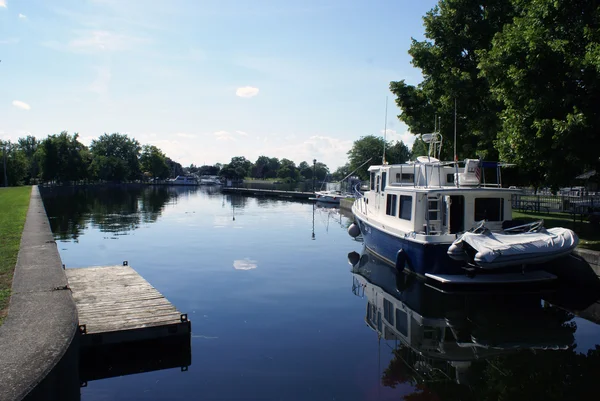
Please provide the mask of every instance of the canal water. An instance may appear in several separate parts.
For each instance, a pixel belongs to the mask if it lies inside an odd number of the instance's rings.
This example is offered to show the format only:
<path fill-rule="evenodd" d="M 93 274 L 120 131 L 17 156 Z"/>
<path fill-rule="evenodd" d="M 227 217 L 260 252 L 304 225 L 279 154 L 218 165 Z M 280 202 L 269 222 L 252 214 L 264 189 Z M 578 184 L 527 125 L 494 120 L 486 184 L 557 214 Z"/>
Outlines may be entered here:
<path fill-rule="evenodd" d="M 98 374 L 101 380 L 90 380 L 80 391 L 82 400 L 442 400 L 551 400 L 583 399 L 597 393 L 596 380 L 600 375 L 600 326 L 571 313 L 593 306 L 599 296 L 594 285 L 575 288 L 570 282 L 557 288 L 517 292 L 443 293 L 415 281 L 403 281 L 394 270 L 363 250 L 361 242 L 351 239 L 345 231 L 351 220 L 336 210 L 293 201 L 223 195 L 215 188 L 138 187 L 43 190 L 44 202 L 62 259 L 67 268 L 119 264 L 125 260 L 192 321 L 191 350 L 167 369 L 117 376 L 125 370 L 115 365 Z M 153 360 L 148 367 L 137 366 L 138 371 L 157 369 L 160 361 Z M 131 358 L 141 358 L 142 353 L 131 353 Z"/>

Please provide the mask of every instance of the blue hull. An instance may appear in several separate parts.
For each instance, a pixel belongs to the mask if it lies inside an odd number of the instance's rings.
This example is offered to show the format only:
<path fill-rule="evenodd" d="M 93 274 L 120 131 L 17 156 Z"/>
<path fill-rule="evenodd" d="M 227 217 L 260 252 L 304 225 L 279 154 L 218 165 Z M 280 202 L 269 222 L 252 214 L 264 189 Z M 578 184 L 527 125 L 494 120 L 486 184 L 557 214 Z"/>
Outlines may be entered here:
<path fill-rule="evenodd" d="M 427 273 L 438 274 L 465 274 L 464 266 L 464 262 L 459 262 L 452 259 L 446 254 L 450 244 L 423 244 L 406 239 L 390 235 L 380 230 L 357 218 L 357 222 L 359 225 L 365 245 L 369 250 L 393 265 L 395 265 L 398 252 L 401 248 L 406 256 L 406 263 L 405 267 L 415 273 L 423 276 Z"/>

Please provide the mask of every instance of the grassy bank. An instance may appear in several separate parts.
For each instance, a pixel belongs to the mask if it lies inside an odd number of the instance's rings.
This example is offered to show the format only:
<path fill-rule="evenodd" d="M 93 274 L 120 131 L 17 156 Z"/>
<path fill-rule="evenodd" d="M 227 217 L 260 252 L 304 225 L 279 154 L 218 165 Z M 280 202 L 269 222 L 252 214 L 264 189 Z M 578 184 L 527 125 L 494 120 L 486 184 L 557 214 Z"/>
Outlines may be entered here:
<path fill-rule="evenodd" d="M 1 325 L 6 315 L 10 295 L 13 273 L 15 266 L 19 249 L 22 232 L 24 225 L 29 204 L 31 187 L 26 187 L 4 188 L 0 188 L 0 323 Z"/>
<path fill-rule="evenodd" d="M 600 228 L 586 221 L 581 222 L 578 220 L 574 223 L 572 216 L 567 213 L 551 213 L 547 214 L 543 213 L 524 213 L 513 210 L 513 219 L 521 219 L 531 221 L 542 219 L 544 220 L 544 225 L 546 228 L 559 227 L 563 227 L 571 229 L 578 235 L 580 240 L 579 247 L 593 250 L 600 251 Z"/>

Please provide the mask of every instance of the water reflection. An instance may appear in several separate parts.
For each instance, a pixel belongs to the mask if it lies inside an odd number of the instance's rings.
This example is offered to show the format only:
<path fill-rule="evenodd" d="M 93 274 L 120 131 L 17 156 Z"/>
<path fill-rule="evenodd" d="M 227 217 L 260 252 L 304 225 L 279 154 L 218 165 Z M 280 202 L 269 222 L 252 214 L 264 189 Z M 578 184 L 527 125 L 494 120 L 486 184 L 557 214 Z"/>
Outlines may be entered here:
<path fill-rule="evenodd" d="M 176 202 L 179 196 L 194 191 L 193 187 L 186 188 L 159 186 L 91 186 L 87 187 L 48 187 L 40 188 L 44 201 L 44 205 L 49 216 L 52 231 L 58 240 L 77 240 L 89 224 L 103 232 L 110 233 L 114 235 L 124 235 L 129 231 L 137 229 L 140 225 L 155 222 L 159 217 L 167 204 Z"/>
<path fill-rule="evenodd" d="M 368 252 L 359 255 L 354 252 L 349 255 L 353 278 L 352 292 L 356 295 L 367 299 L 365 322 L 377 335 L 379 341 L 385 345 L 380 352 L 392 352 L 392 360 L 380 375 L 382 384 L 387 387 L 411 385 L 414 391 L 403 399 L 408 400 L 450 399 L 473 400 L 579 399 L 596 391 L 594 382 L 583 379 L 600 373 L 600 345 L 579 354 L 576 349 L 575 333 L 578 327 L 573 314 L 565 309 L 562 300 L 574 301 L 572 292 L 565 298 L 559 288 L 549 292 L 508 293 L 496 292 L 451 294 L 443 293 L 417 280 L 407 281 L 391 267 Z M 582 294 L 588 305 L 598 299 L 598 291 L 591 296 Z"/>

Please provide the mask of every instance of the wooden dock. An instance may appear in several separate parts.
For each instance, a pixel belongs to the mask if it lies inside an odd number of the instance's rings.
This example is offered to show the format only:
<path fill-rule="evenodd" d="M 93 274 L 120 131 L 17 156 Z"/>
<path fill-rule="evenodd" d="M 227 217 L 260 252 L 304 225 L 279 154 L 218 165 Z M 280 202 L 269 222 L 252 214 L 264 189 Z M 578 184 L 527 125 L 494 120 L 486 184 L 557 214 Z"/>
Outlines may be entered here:
<path fill-rule="evenodd" d="M 285 198 L 299 199 L 303 199 L 308 200 L 315 197 L 315 193 L 311 192 L 287 191 L 279 190 L 257 189 L 248 188 L 222 187 L 221 190 L 224 193 L 231 193 L 244 195 L 257 196 L 263 196 Z"/>
<path fill-rule="evenodd" d="M 81 347 L 154 339 L 176 335 L 191 333 L 191 324 L 186 315 L 179 312 L 166 298 L 129 266 L 124 262 L 122 266 L 95 267 L 66 269 L 67 278 L 79 315 L 79 327 L 81 335 Z"/>

